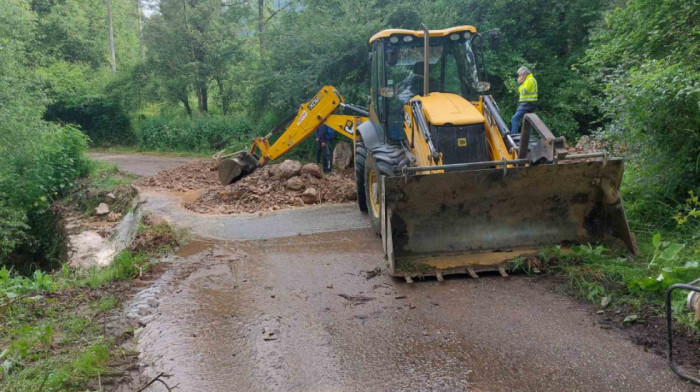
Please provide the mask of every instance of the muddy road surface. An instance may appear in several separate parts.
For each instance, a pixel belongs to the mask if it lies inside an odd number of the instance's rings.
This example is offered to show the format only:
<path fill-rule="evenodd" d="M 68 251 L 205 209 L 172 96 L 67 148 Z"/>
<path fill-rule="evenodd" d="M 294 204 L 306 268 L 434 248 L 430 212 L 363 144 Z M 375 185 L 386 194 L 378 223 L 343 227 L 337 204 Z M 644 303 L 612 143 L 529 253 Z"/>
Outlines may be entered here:
<path fill-rule="evenodd" d="M 401 390 L 478 391 L 695 391 L 670 372 L 663 358 L 643 350 L 619 334 L 597 326 L 589 308 L 549 290 L 535 278 L 488 276 L 477 279 L 458 277 L 439 282 L 432 280 L 408 284 L 386 276 L 380 240 L 374 235 L 364 217 L 347 206 L 324 206 L 251 215 L 206 216 L 189 213 L 182 208 L 182 195 L 146 192 L 144 207 L 178 225 L 189 228 L 194 238 L 189 245 L 164 260 L 168 268 L 161 278 L 131 301 L 124 311 L 141 321 L 137 334 L 141 365 L 135 386 L 163 372 L 171 375 L 166 382 L 182 391 L 397 391 Z M 156 383 L 148 391 L 166 390 Z"/>

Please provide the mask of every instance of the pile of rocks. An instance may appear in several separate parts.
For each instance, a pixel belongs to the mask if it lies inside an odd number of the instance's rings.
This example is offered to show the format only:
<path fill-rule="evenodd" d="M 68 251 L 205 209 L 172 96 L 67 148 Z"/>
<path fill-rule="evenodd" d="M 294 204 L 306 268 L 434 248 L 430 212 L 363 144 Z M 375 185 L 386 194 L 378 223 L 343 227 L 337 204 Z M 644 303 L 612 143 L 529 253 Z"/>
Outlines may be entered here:
<path fill-rule="evenodd" d="M 201 189 L 217 185 L 219 184 L 218 174 L 216 170 L 212 170 L 212 161 L 197 160 L 176 168 L 162 171 L 156 175 L 142 178 L 137 181 L 135 185 L 182 192 L 187 191 Z"/>
<path fill-rule="evenodd" d="M 201 213 L 250 213 L 322 203 L 341 203 L 356 200 L 356 195 L 354 171 L 349 169 L 324 175 L 317 164 L 310 164 L 302 165 L 299 161 L 291 160 L 286 160 L 280 164 L 269 165 L 259 169 L 235 183 L 228 186 L 222 186 L 212 187 L 207 190 L 195 201 L 188 203 L 185 207 L 193 211 Z"/>

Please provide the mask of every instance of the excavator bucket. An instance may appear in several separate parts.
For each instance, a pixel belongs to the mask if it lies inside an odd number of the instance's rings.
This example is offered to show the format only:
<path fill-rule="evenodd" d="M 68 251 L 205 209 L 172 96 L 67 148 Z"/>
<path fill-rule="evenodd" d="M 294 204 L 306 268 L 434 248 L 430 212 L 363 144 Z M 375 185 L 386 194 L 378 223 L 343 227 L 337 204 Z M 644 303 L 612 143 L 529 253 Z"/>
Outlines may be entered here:
<path fill-rule="evenodd" d="M 247 152 L 239 152 L 234 155 L 222 159 L 216 156 L 214 158 L 217 162 L 217 167 L 220 183 L 223 185 L 228 185 L 240 179 L 255 170 L 260 165 L 258 159 L 253 155 Z"/>
<path fill-rule="evenodd" d="M 623 172 L 622 159 L 607 159 L 590 161 L 465 171 L 450 171 L 446 173 L 383 177 L 382 196 L 384 200 L 382 212 L 382 235 L 391 275 L 404 277 L 437 276 L 440 280 L 444 274 L 465 273 L 475 277 L 479 271 L 498 271 L 505 276 L 509 260 L 522 256 L 537 254 L 541 250 L 550 246 L 583 243 L 600 243 L 625 246 L 633 253 L 637 252 L 635 240 L 629 229 L 618 190 Z"/>

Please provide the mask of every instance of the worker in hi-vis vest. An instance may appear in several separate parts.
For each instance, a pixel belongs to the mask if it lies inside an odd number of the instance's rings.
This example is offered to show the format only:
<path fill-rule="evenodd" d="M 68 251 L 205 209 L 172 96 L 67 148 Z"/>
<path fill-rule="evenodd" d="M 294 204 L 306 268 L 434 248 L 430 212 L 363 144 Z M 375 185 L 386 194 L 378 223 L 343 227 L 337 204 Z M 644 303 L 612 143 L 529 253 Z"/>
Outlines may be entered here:
<path fill-rule="evenodd" d="M 518 134 L 520 129 L 520 125 L 525 114 L 534 112 L 538 98 L 538 85 L 536 80 L 528 68 L 523 66 L 518 69 L 519 103 L 516 111 L 511 120 L 511 134 Z"/>

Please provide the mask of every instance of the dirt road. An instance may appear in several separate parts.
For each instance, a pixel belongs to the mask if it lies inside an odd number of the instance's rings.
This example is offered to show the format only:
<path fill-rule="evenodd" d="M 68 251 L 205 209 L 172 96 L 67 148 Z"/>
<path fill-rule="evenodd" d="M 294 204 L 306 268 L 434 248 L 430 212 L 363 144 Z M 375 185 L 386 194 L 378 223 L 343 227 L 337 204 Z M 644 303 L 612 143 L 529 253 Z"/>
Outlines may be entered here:
<path fill-rule="evenodd" d="M 493 275 L 476 280 L 459 277 L 442 282 L 428 281 L 408 285 L 375 271 L 384 266 L 379 241 L 361 215 L 349 206 L 327 206 L 243 216 L 208 216 L 189 213 L 181 208 L 181 195 L 146 193 L 146 208 L 182 226 L 200 238 L 166 260 L 167 272 L 151 287 L 144 290 L 124 310 L 144 326 L 137 332 L 142 381 L 163 372 L 173 375 L 167 382 L 184 391 L 384 391 L 407 390 L 540 391 L 688 391 L 694 388 L 681 382 L 668 369 L 663 358 L 639 348 L 617 333 L 599 328 L 587 307 L 550 291 L 536 279 L 521 277 L 501 278 Z"/>

